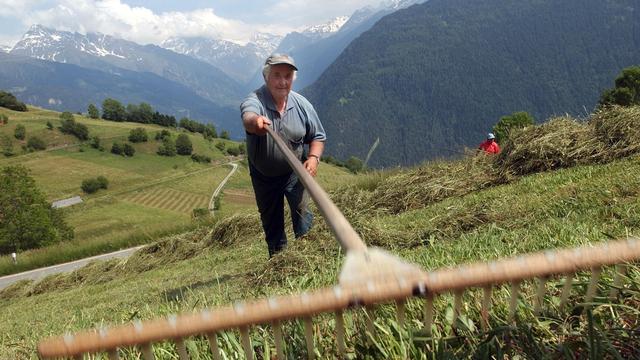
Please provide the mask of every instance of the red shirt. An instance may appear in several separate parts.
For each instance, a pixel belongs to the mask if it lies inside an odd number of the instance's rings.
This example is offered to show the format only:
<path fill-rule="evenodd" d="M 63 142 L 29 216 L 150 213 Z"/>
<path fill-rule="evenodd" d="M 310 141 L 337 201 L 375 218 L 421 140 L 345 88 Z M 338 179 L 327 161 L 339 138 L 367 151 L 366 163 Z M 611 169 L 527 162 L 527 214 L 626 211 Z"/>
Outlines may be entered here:
<path fill-rule="evenodd" d="M 497 154 L 501 151 L 499 146 L 498 143 L 492 140 L 486 140 L 480 144 L 479 149 L 483 150 L 488 153 L 493 154 Z"/>

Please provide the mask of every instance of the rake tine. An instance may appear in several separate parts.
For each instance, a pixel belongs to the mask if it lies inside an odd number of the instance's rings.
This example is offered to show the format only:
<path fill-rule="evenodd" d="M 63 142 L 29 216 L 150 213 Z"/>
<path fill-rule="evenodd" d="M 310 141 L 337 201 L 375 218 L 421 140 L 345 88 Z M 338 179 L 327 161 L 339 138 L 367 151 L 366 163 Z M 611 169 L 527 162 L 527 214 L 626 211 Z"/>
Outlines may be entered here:
<path fill-rule="evenodd" d="M 140 345 L 141 349 L 141 351 L 145 360 L 154 360 L 154 357 L 152 347 L 150 343 L 148 343 Z"/>
<path fill-rule="evenodd" d="M 483 288 L 483 293 L 482 308 L 481 312 L 482 320 L 481 324 L 483 332 L 485 332 L 488 330 L 489 322 L 489 313 L 491 305 L 491 301 L 492 287 L 488 286 Z"/>
<path fill-rule="evenodd" d="M 343 313 L 340 309 L 335 313 L 336 317 L 336 337 L 337 347 L 338 353 L 341 359 L 344 359 L 346 355 L 345 331 L 345 327 Z"/>
<path fill-rule="evenodd" d="M 180 360 L 189 360 L 189 356 L 186 350 L 184 339 L 180 338 L 176 339 L 175 338 L 175 342 L 177 350 L 179 357 Z"/>
<path fill-rule="evenodd" d="M 217 334 L 215 333 L 208 333 L 207 336 L 209 342 L 213 357 L 213 360 L 220 360 L 222 359 L 219 348 L 217 338 Z"/>
<path fill-rule="evenodd" d="M 561 298 L 560 302 L 559 307 L 562 308 L 566 305 L 567 302 L 572 288 L 573 278 L 575 274 L 571 273 L 566 276 L 566 278 L 563 287 Z"/>
<path fill-rule="evenodd" d="M 249 328 L 246 326 L 242 326 L 244 327 L 240 327 L 240 331 L 242 340 L 242 344 L 245 354 L 247 360 L 253 360 L 254 358 L 253 347 L 252 349 L 251 340 L 249 334 Z"/>
<path fill-rule="evenodd" d="M 627 266 L 623 264 L 617 264 L 615 268 L 615 273 L 613 283 L 609 294 L 609 298 L 613 300 L 614 299 L 618 296 L 619 290 L 622 286 L 622 284 L 623 276 L 626 275 L 627 270 Z"/>
<path fill-rule="evenodd" d="M 308 359 L 314 359 L 315 357 L 315 351 L 313 335 L 313 326 L 312 319 L 309 317 L 305 317 L 303 320 L 304 326 L 305 338 L 307 349 L 308 355 Z"/>
<path fill-rule="evenodd" d="M 592 268 L 592 274 L 591 278 L 585 297 L 585 303 L 587 303 L 586 308 L 590 308 L 590 305 L 588 305 L 593 299 L 597 292 L 598 286 L 598 284 L 600 277 L 602 269 L 601 267 L 594 267 L 596 268 Z"/>
<path fill-rule="evenodd" d="M 453 317 L 451 327 L 452 333 L 453 335 L 453 333 L 457 327 L 457 321 L 459 317 L 461 312 L 462 302 L 463 290 L 457 290 L 454 294 L 454 306 Z"/>
<path fill-rule="evenodd" d="M 406 301 L 404 300 L 400 300 L 396 301 L 396 315 L 398 324 L 400 328 L 404 327 L 404 326 L 406 319 L 405 308 L 406 310 Z"/>
<path fill-rule="evenodd" d="M 109 350 L 108 354 L 109 360 L 118 360 L 120 359 L 117 347 L 116 349 Z"/>
<path fill-rule="evenodd" d="M 283 337 L 282 326 L 281 322 L 277 321 L 273 323 L 274 339 L 275 344 L 276 348 L 276 352 L 278 359 L 285 359 L 284 352 L 284 346 Z"/>
<path fill-rule="evenodd" d="M 424 329 L 426 333 L 429 337 L 432 333 L 433 313 L 433 302 L 434 298 L 432 294 L 429 294 L 426 296 L 426 300 L 424 308 Z"/>
<path fill-rule="evenodd" d="M 517 305 L 517 301 L 519 296 L 521 282 L 520 281 L 516 281 L 512 283 L 511 284 L 511 296 L 510 303 L 509 318 L 509 322 L 513 322 L 515 318 Z"/>
<path fill-rule="evenodd" d="M 539 279 L 539 282 L 537 288 L 537 292 L 535 305 L 534 312 L 536 315 L 540 315 L 543 305 L 544 301 L 544 297 L 546 290 L 546 285 L 548 278 L 544 277 Z"/>

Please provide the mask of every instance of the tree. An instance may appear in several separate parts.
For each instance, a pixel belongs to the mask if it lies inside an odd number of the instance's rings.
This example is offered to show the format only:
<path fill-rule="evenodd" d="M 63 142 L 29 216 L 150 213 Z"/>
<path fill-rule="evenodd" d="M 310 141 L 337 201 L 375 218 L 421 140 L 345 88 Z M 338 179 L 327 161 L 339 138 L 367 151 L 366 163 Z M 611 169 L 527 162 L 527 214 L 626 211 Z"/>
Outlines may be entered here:
<path fill-rule="evenodd" d="M 605 90 L 601 96 L 600 103 L 601 106 L 612 105 L 628 106 L 635 105 L 640 105 L 640 66 L 632 66 L 622 70 L 622 71 L 615 80 L 615 88 Z"/>
<path fill-rule="evenodd" d="M 87 110 L 88 112 L 88 116 L 93 119 L 99 119 L 100 115 L 99 110 L 93 103 L 91 105 L 90 103 Z"/>
<path fill-rule="evenodd" d="M 212 139 L 217 137 L 217 132 L 215 126 L 211 124 L 207 124 L 204 128 L 203 137 L 208 140 L 212 140 Z"/>
<path fill-rule="evenodd" d="M 513 114 L 506 116 L 501 117 L 500 119 L 493 128 L 494 135 L 496 136 L 496 140 L 499 144 L 505 141 L 509 138 L 509 133 L 515 129 L 525 128 L 524 127 L 533 125 L 535 122 L 533 116 L 526 112 L 514 112 Z"/>
<path fill-rule="evenodd" d="M 39 137 L 35 136 L 31 136 L 27 141 L 27 148 L 33 150 L 37 151 L 38 150 L 45 150 L 46 148 L 46 144 L 44 140 Z"/>
<path fill-rule="evenodd" d="M 26 135 L 26 128 L 21 124 L 17 124 L 14 131 L 14 137 L 19 140 L 24 140 Z"/>
<path fill-rule="evenodd" d="M 148 135 L 145 129 L 143 128 L 136 128 L 131 130 L 128 138 L 131 142 L 135 143 L 144 142 L 148 141 Z"/>
<path fill-rule="evenodd" d="M 167 137 L 162 140 L 162 144 L 158 147 L 157 154 L 163 156 L 175 156 L 176 154 L 176 145 L 174 140 L 170 137 Z"/>
<path fill-rule="evenodd" d="M 103 176 L 99 176 L 96 178 L 84 179 L 81 185 L 81 188 L 85 193 L 90 194 L 97 192 L 100 189 L 107 189 L 108 185 L 108 179 Z"/>
<path fill-rule="evenodd" d="M 177 138 L 175 143 L 176 149 L 177 154 L 182 155 L 189 155 L 192 153 L 193 149 L 192 143 L 188 135 L 184 134 L 180 134 Z"/>
<path fill-rule="evenodd" d="M 229 140 L 230 138 L 228 131 L 224 130 L 223 130 L 220 135 L 220 138 Z"/>
<path fill-rule="evenodd" d="M 161 130 L 161 131 L 156 133 L 155 138 L 155 140 L 162 140 L 168 137 L 171 137 L 171 133 L 167 130 Z"/>
<path fill-rule="evenodd" d="M 106 120 L 116 121 L 120 122 L 125 121 L 127 117 L 127 113 L 124 107 L 120 102 L 112 98 L 108 98 L 103 101 L 102 108 L 102 118 Z"/>
<path fill-rule="evenodd" d="M 0 209 L 2 209 L 2 216 L 0 216 L 0 253 L 7 253 L 40 247 L 73 238 L 73 229 L 67 225 L 61 212 L 52 208 L 46 198 L 37 187 L 35 181 L 29 174 L 27 169 L 22 166 L 12 166 L 3 168 L 0 172 Z"/>
<path fill-rule="evenodd" d="M 99 136 L 95 135 L 91 137 L 90 146 L 93 148 L 97 149 L 101 149 L 101 140 Z"/>
<path fill-rule="evenodd" d="M 25 104 L 17 100 L 17 98 L 13 94 L 4 91 L 0 91 L 0 107 L 4 107 L 15 111 L 19 111 L 24 112 L 28 110 Z"/>

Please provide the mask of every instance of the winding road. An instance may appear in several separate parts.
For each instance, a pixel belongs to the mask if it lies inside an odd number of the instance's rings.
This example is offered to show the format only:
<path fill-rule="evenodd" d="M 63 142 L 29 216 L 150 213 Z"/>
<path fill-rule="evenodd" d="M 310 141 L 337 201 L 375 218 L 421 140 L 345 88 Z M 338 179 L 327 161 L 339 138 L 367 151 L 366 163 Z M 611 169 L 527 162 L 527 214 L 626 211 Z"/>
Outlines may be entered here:
<path fill-rule="evenodd" d="M 84 266 L 92 261 L 99 260 L 107 260 L 115 258 L 126 258 L 146 245 L 139 246 L 117 251 L 111 253 L 94 256 L 70 262 L 32 270 L 20 273 L 0 277 L 0 290 L 1 290 L 18 281 L 23 280 L 32 280 L 36 281 L 53 274 L 73 271 Z M 236 171 L 238 167 L 237 163 L 228 163 L 233 167 L 228 175 L 224 178 L 215 190 L 212 195 L 209 206 L 212 216 L 213 214 L 213 204 L 216 198 L 230 178 Z"/>

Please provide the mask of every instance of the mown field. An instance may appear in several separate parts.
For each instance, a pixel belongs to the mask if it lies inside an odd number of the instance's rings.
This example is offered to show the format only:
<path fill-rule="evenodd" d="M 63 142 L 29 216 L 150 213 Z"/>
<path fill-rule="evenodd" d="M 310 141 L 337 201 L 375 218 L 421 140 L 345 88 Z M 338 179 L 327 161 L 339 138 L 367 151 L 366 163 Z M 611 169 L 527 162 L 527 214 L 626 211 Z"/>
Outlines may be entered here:
<path fill-rule="evenodd" d="M 232 159 L 215 146 L 219 141 L 234 147 L 238 144 L 224 139 L 205 140 L 202 135 L 187 132 L 193 144 L 194 152 L 212 158 L 212 164 L 195 163 L 187 156 L 166 157 L 155 154 L 160 142 L 154 140 L 155 134 L 164 128 L 154 125 L 96 120 L 74 115 L 77 122 L 87 125 L 91 136 L 99 136 L 106 151 L 99 151 L 71 136 L 61 133 L 59 113 L 31 107 L 25 114 L 0 108 L 0 113 L 9 116 L 9 124 L 0 126 L 0 136 L 4 144 L 10 140 L 15 156 L 0 155 L 0 167 L 21 164 L 29 169 L 38 186 L 51 202 L 80 195 L 84 203 L 64 209 L 69 223 L 75 228 L 75 237 L 73 241 L 19 254 L 19 265 L 14 267 L 6 256 L 0 258 L 0 273 L 5 274 L 97 254 L 152 241 L 160 235 L 180 232 L 193 227 L 192 212 L 194 208 L 207 208 L 213 191 L 230 170 L 225 164 Z M 114 141 L 126 142 L 131 129 L 143 127 L 149 135 L 149 141 L 135 144 L 136 154 L 129 158 L 112 154 L 108 151 Z M 83 180 L 102 175 L 109 180 L 109 188 L 90 195 L 83 193 L 80 187 Z M 23 146 L 31 136 L 37 136 L 46 141 L 47 149 L 43 151 L 28 152 Z M 18 123 L 26 127 L 26 139 L 21 141 L 12 136 Z M 241 185 L 247 181 L 239 179 L 237 188 L 251 198 L 250 188 Z M 47 129 L 47 121 L 53 125 L 53 129 Z M 173 128 L 174 139 L 177 131 Z"/>
<path fill-rule="evenodd" d="M 612 127 L 628 129 L 622 132 L 606 132 L 606 125 L 595 118 L 587 124 L 565 118 L 523 131 L 499 158 L 472 156 L 453 162 L 436 162 L 409 169 L 370 173 L 353 178 L 333 179 L 331 196 L 368 245 L 380 246 L 428 270 L 475 261 L 486 261 L 540 250 L 594 244 L 640 234 L 640 157 L 634 148 L 638 140 L 640 119 L 638 108 L 602 114 Z M 35 346 L 40 339 L 93 327 L 122 324 L 137 319 L 144 320 L 278 294 L 287 294 L 334 285 L 344 256 L 324 221 L 317 216 L 316 226 L 304 238 L 291 242 L 286 250 L 269 261 L 256 211 L 244 210 L 184 233 L 165 237 L 128 259 L 95 263 L 68 275 L 57 275 L 37 283 L 22 282 L 0 292 L 0 358 L 36 359 Z M 457 330 L 452 331 L 453 300 L 449 293 L 436 297 L 432 337 L 423 332 L 422 299 L 411 299 L 407 305 L 408 326 L 402 328 L 396 323 L 392 304 L 380 306 L 367 313 L 358 307 L 346 314 L 348 352 L 351 358 L 378 359 L 538 358 L 569 359 L 628 359 L 640 357 L 640 267 L 631 263 L 619 296 L 608 299 L 613 270 L 605 268 L 594 301 L 585 312 L 583 301 L 590 273 L 581 273 L 576 277 L 567 308 L 558 308 L 562 278 L 549 278 L 542 315 L 534 315 L 535 282 L 523 282 L 514 324 L 508 320 L 509 287 L 495 288 L 488 332 L 479 327 L 481 290 L 466 291 Z M 314 338 L 319 358 L 336 357 L 334 323 L 330 315 L 314 318 Z M 289 359 L 307 357 L 301 321 L 285 322 L 285 339 Z M 274 346 L 270 326 L 255 326 L 250 335 L 260 358 L 273 358 Z M 220 345 L 226 359 L 243 359 L 238 332 L 228 331 L 220 335 Z M 185 341 L 193 359 L 211 359 L 204 337 Z M 157 359 L 178 359 L 172 342 L 155 343 L 154 352 Z M 121 358 L 140 359 L 137 349 L 122 349 Z M 365 318 L 374 315 L 375 333 L 367 335 Z M 533 137 L 539 141 L 519 141 Z"/>

